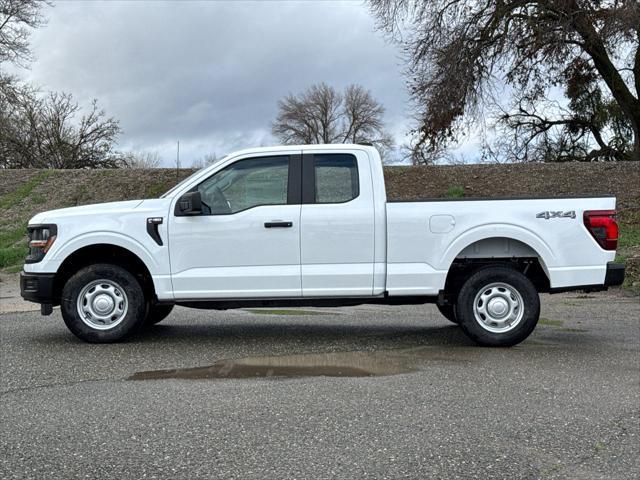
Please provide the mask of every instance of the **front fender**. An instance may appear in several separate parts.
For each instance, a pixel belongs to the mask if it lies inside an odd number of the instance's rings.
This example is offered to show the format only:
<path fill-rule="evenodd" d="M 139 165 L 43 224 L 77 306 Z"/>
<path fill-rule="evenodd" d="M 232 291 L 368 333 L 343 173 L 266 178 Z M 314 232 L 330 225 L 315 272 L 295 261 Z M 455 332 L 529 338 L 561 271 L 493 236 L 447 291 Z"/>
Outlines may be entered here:
<path fill-rule="evenodd" d="M 152 253 L 144 245 L 134 238 L 123 233 L 110 231 L 95 231 L 77 236 L 62 245 L 59 249 L 54 251 L 52 256 L 51 261 L 59 265 L 72 254 L 81 248 L 93 245 L 105 244 L 118 246 L 130 251 L 134 254 L 145 264 L 151 275 L 155 275 L 165 273 Z"/>

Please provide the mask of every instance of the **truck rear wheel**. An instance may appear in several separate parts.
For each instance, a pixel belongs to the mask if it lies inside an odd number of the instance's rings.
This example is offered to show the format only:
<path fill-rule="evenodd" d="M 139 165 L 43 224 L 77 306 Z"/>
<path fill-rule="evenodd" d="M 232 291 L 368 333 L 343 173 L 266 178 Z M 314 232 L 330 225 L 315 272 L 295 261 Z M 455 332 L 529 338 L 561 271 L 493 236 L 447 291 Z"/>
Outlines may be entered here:
<path fill-rule="evenodd" d="M 437 307 L 441 314 L 447 319 L 453 323 L 458 324 L 459 322 L 456 315 L 455 306 L 453 305 L 442 305 L 436 304 Z"/>
<path fill-rule="evenodd" d="M 484 268 L 471 275 L 464 284 L 458 296 L 456 311 L 461 326 L 466 334 L 477 343 L 484 346 L 498 346 L 503 347 L 516 345 L 528 337 L 534 329 L 538 321 L 540 309 L 538 292 L 533 284 L 526 276 L 511 268 L 497 266 Z"/>
<path fill-rule="evenodd" d="M 145 326 L 155 325 L 163 320 L 170 314 L 173 309 L 174 305 L 155 305 L 153 304 L 149 306 L 144 322 Z"/>
<path fill-rule="evenodd" d="M 122 267 L 110 264 L 96 264 L 82 268 L 68 280 L 63 289 L 61 303 L 61 312 L 66 325 L 73 334 L 85 341 L 95 343 L 107 343 L 119 341 L 139 328 L 143 323 L 146 311 L 146 303 L 142 287 L 133 275 Z"/>

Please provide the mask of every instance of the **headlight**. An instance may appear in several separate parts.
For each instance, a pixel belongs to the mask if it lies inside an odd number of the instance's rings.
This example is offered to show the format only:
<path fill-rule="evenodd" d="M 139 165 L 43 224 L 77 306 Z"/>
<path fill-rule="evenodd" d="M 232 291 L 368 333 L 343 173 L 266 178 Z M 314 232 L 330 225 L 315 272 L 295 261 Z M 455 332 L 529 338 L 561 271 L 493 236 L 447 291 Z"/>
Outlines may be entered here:
<path fill-rule="evenodd" d="M 26 263 L 36 263 L 42 260 L 53 244 L 55 242 L 57 234 L 57 229 L 56 225 L 50 224 L 46 225 L 33 225 L 27 227 L 29 244 L 28 242 L 29 252 L 25 260 Z"/>

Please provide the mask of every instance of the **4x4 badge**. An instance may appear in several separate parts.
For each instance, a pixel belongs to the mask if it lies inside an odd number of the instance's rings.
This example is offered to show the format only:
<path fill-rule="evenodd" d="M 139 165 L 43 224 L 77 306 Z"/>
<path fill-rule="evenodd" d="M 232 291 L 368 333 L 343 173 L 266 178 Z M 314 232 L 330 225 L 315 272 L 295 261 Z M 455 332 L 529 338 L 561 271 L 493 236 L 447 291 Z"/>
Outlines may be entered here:
<path fill-rule="evenodd" d="M 576 215 L 575 211 L 547 211 L 541 212 L 536 215 L 536 218 L 552 219 L 553 218 L 571 218 L 575 219 Z"/>

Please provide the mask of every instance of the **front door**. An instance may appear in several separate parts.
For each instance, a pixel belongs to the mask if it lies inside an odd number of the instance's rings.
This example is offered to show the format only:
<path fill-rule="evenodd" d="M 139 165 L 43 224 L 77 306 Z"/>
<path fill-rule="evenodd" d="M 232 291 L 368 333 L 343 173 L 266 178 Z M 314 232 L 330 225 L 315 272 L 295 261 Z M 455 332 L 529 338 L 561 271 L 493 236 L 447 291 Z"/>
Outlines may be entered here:
<path fill-rule="evenodd" d="M 301 297 L 300 250 L 300 155 L 279 155 L 246 158 L 238 160 L 213 174 L 196 187 L 202 198 L 202 216 L 177 216 L 172 212 L 170 217 L 169 240 L 172 281 L 176 299 Z"/>

